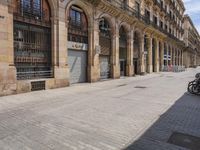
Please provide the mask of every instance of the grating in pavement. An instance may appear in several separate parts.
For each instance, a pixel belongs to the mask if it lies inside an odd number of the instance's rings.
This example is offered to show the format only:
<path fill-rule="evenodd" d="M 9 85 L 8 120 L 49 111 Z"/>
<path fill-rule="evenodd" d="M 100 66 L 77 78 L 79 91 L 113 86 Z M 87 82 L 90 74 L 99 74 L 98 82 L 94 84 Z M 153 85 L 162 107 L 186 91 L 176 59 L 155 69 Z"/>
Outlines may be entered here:
<path fill-rule="evenodd" d="M 171 135 L 171 136 L 168 141 L 168 143 L 176 145 L 182 147 L 187 148 L 191 150 L 200 150 L 200 137 L 196 137 L 191 135 L 175 132 Z"/>
<path fill-rule="evenodd" d="M 135 86 L 134 88 L 144 89 L 148 87 L 142 86 Z"/>
<path fill-rule="evenodd" d="M 119 87 L 120 87 L 128 85 L 126 84 L 122 84 L 120 85 L 116 86 Z"/>
<path fill-rule="evenodd" d="M 173 78 L 173 76 L 165 76 L 168 78 Z"/>

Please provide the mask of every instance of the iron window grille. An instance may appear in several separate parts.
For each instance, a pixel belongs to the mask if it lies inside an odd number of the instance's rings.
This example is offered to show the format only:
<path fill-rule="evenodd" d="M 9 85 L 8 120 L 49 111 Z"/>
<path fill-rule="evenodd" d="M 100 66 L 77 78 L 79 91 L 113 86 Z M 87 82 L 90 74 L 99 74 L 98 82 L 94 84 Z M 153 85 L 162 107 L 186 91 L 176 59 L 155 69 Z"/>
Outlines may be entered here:
<path fill-rule="evenodd" d="M 17 72 L 17 79 L 20 80 L 34 79 L 45 78 L 53 78 L 53 71 L 51 61 L 51 35 L 50 20 L 43 14 L 45 14 L 42 8 L 42 0 L 17 0 L 17 11 L 14 11 L 14 61 Z M 47 14 L 51 14 L 48 11 Z"/>

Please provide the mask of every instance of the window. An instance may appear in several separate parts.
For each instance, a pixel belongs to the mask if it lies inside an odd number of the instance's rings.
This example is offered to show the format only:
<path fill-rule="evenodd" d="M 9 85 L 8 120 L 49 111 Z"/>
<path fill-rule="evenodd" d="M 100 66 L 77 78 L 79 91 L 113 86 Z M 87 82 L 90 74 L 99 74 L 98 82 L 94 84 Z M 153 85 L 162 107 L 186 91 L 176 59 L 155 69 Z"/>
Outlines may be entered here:
<path fill-rule="evenodd" d="M 163 28 L 163 23 L 164 22 L 160 21 L 160 27 Z"/>
<path fill-rule="evenodd" d="M 157 25 L 157 18 L 158 17 L 154 16 L 154 24 Z"/>
<path fill-rule="evenodd" d="M 68 41 L 78 42 L 79 43 L 83 43 L 87 44 L 88 42 L 88 33 L 87 20 L 85 14 L 82 9 L 76 6 L 72 6 L 69 11 L 69 20 L 68 37 Z"/>
<path fill-rule="evenodd" d="M 147 22 L 151 21 L 150 20 L 150 12 L 147 10 L 145 10 L 145 17 Z"/>
<path fill-rule="evenodd" d="M 22 10 L 21 8 L 22 13 L 24 16 L 35 17 L 41 17 L 41 0 L 21 0 L 21 4 Z"/>
<path fill-rule="evenodd" d="M 160 3 L 161 3 L 161 7 L 164 8 L 164 4 L 162 0 Z"/>
<path fill-rule="evenodd" d="M 138 16 L 140 16 L 140 5 L 137 1 L 135 5 L 136 11 Z"/>
<path fill-rule="evenodd" d="M 168 28 L 167 24 L 166 26 L 165 24 L 165 30 L 169 29 Z"/>
<path fill-rule="evenodd" d="M 80 27 L 81 27 L 81 13 L 78 11 L 71 9 L 70 12 L 70 23 L 75 26 Z"/>

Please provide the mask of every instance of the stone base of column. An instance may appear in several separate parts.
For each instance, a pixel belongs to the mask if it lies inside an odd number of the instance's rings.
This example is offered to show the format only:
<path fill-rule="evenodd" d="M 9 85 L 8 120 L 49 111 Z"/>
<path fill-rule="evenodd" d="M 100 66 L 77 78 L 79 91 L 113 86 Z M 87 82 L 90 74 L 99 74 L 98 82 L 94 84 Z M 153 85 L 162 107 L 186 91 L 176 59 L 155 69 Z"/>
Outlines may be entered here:
<path fill-rule="evenodd" d="M 129 76 L 130 77 L 134 75 L 134 69 L 132 65 L 126 65 L 126 76 Z"/>
<path fill-rule="evenodd" d="M 160 66 L 157 64 L 155 67 L 155 72 L 159 72 L 160 70 Z"/>
<path fill-rule="evenodd" d="M 119 79 L 120 77 L 120 66 L 118 65 L 113 65 L 112 68 L 112 76 L 110 76 L 114 79 Z"/>
<path fill-rule="evenodd" d="M 13 66 L 9 66 L 5 63 L 4 65 L 4 63 L 0 63 L 0 96 L 10 95 L 12 94 L 16 94 L 16 88 L 17 90 L 16 81 L 16 68 Z"/>
<path fill-rule="evenodd" d="M 51 88 L 56 88 L 69 86 L 69 68 L 66 66 L 62 66 L 64 67 L 54 67 L 54 74 L 55 82 L 53 87 Z"/>
<path fill-rule="evenodd" d="M 145 65 L 143 63 L 140 67 L 140 75 L 145 75 L 146 73 L 145 69 Z"/>
<path fill-rule="evenodd" d="M 152 73 L 153 71 L 153 66 L 151 65 L 146 66 L 149 67 L 147 69 L 147 73 Z"/>
<path fill-rule="evenodd" d="M 93 83 L 91 82 L 96 82 L 100 80 L 100 67 L 98 66 L 88 66 L 88 73 L 87 74 L 88 78 L 88 82 Z"/>

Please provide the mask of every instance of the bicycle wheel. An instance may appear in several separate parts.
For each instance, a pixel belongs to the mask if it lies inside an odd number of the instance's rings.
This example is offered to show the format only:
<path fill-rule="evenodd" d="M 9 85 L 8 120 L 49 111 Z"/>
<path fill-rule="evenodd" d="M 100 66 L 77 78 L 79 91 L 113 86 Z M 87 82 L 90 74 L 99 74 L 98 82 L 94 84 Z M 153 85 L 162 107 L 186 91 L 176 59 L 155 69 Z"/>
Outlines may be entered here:
<path fill-rule="evenodd" d="M 189 82 L 188 85 L 187 91 L 192 94 L 193 94 L 193 89 L 192 91 L 193 87 L 193 86 L 196 82 L 196 80 Z"/>
<path fill-rule="evenodd" d="M 199 89 L 200 91 L 199 87 L 200 88 L 198 84 L 193 84 L 192 89 L 192 93 L 198 95 L 199 93 Z"/>
<path fill-rule="evenodd" d="M 193 84 L 188 84 L 188 86 L 187 91 L 192 94 L 193 94 L 192 88 L 193 90 Z"/>

